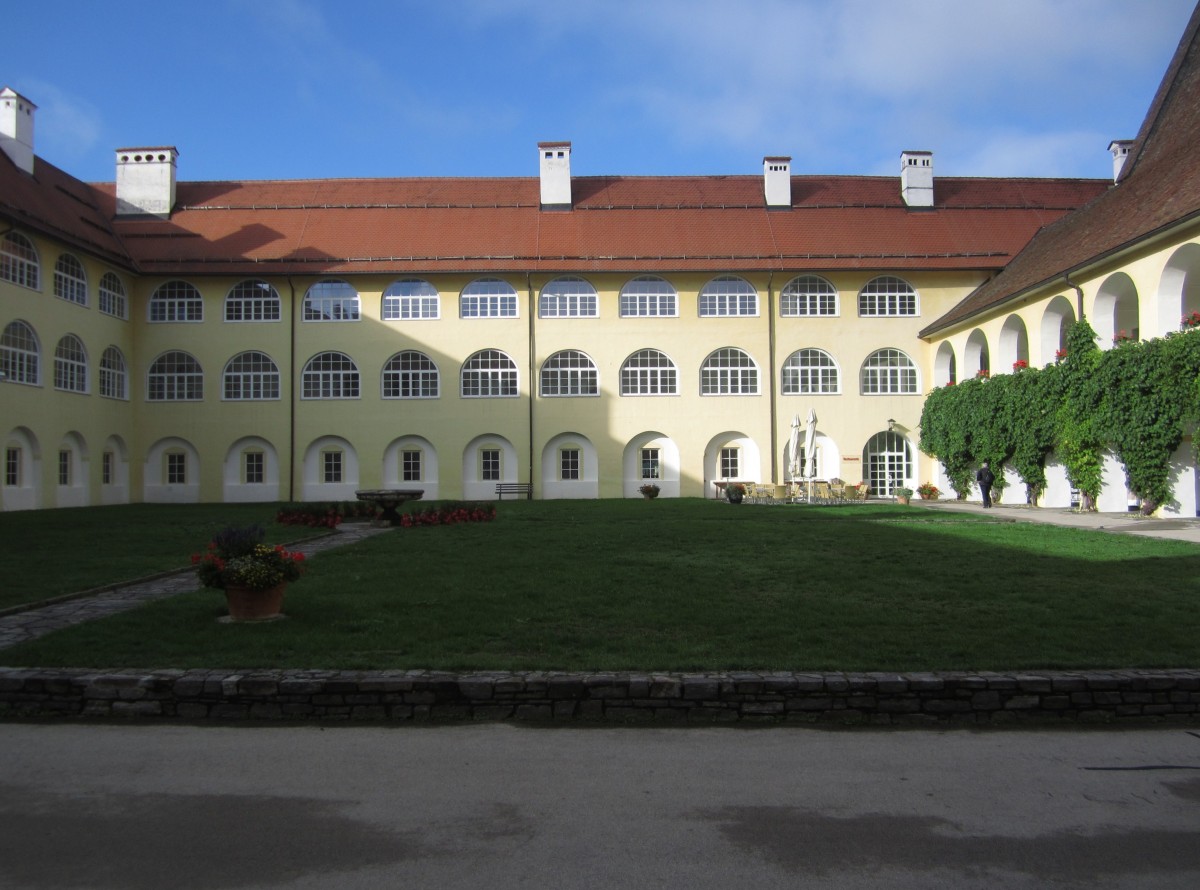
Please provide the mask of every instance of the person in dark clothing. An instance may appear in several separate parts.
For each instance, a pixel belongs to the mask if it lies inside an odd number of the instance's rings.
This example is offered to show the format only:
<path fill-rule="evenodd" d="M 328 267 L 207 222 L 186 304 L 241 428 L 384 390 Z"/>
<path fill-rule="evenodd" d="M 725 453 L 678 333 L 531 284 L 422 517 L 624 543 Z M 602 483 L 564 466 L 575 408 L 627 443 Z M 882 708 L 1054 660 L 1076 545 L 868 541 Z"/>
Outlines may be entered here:
<path fill-rule="evenodd" d="M 992 508 L 991 493 L 991 488 L 994 483 L 995 479 L 994 475 L 990 469 L 989 462 L 985 460 L 975 476 L 981 491 L 983 508 Z"/>

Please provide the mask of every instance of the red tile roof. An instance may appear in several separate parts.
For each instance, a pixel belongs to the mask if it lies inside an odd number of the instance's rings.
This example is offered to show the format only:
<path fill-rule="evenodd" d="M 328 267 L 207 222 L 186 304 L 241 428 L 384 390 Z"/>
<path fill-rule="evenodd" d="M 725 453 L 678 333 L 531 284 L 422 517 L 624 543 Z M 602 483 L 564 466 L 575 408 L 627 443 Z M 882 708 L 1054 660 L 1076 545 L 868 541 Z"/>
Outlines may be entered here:
<path fill-rule="evenodd" d="M 976 290 L 952 310 L 920 333 L 929 336 L 986 312 L 1026 292 L 1045 286 L 1165 230 L 1200 218 L 1200 164 L 1196 153 L 1200 142 L 1200 4 L 1192 16 L 1145 119 L 1117 184 L 1086 207 L 1065 217 L 1039 234 L 1000 274 Z"/>

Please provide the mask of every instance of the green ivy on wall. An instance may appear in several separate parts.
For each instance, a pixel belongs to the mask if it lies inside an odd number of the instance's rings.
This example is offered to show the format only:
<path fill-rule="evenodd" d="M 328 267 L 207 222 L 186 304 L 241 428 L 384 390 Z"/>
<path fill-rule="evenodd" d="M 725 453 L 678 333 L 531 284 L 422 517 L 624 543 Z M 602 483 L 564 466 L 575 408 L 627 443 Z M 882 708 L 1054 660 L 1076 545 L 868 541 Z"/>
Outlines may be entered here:
<path fill-rule="evenodd" d="M 989 459 L 1002 488 L 1002 466 L 1011 467 L 1027 486 L 1031 501 L 1036 501 L 1046 486 L 1045 465 L 1052 453 L 1064 466 L 1071 485 L 1080 491 L 1083 509 L 1093 509 L 1101 487 L 1102 453 L 1111 449 L 1125 466 L 1128 485 L 1148 513 L 1171 500 L 1170 458 L 1200 419 L 1200 329 L 1190 329 L 1144 342 L 1124 341 L 1108 352 L 1097 348 L 1095 332 L 1085 320 L 1069 327 L 1065 355 L 1044 369 L 1019 367 L 1011 374 L 977 378 L 936 389 L 925 401 L 921 423 L 920 450 L 940 460 L 960 500 L 968 495 L 977 466 Z"/>

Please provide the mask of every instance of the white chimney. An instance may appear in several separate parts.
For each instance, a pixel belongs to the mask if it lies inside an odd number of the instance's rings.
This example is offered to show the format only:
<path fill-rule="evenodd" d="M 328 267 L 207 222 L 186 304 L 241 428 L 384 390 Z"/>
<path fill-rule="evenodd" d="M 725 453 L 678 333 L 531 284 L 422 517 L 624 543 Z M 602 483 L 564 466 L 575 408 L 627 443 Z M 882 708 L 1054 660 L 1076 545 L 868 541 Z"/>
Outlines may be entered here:
<path fill-rule="evenodd" d="M 164 217 L 169 216 L 174 206 L 176 193 L 176 160 L 179 152 L 173 147 L 120 148 L 116 152 L 116 211 L 118 215 L 152 215 Z"/>
<path fill-rule="evenodd" d="M 1118 181 L 1131 149 L 1134 144 L 1134 140 L 1115 140 L 1109 144 L 1109 150 L 1112 154 L 1113 160 L 1113 182 Z"/>
<path fill-rule="evenodd" d="M 764 179 L 764 192 L 766 205 L 770 208 L 790 208 L 792 204 L 790 157 L 780 156 L 768 156 L 763 159 Z"/>
<path fill-rule="evenodd" d="M 543 142 L 538 144 L 540 164 L 540 199 L 542 209 L 572 209 L 572 198 L 570 164 L 571 142 Z"/>
<path fill-rule="evenodd" d="M 34 121 L 36 105 L 6 86 L 0 93 L 0 147 L 23 172 L 32 175 L 34 170 Z"/>
<path fill-rule="evenodd" d="M 933 153 L 928 151 L 903 151 L 902 156 L 901 187 L 903 200 L 910 207 L 934 207 L 933 176 Z"/>

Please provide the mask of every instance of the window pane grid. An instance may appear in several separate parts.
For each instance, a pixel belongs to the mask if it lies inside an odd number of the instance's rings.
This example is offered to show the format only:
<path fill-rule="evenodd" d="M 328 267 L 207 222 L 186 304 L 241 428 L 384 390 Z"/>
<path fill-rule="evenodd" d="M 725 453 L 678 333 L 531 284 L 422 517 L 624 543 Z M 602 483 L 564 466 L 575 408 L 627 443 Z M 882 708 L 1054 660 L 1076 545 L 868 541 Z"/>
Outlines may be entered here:
<path fill-rule="evenodd" d="M 274 400 L 280 398 L 280 374 L 277 366 L 269 356 L 260 352 L 247 352 L 238 355 L 231 359 L 223 374 L 223 397 L 227 400 Z"/>
<path fill-rule="evenodd" d="M 102 313 L 114 316 L 122 319 L 127 318 L 127 299 L 125 290 L 121 281 L 114 273 L 108 272 L 102 278 L 99 285 L 99 308 Z"/>
<path fill-rule="evenodd" d="M 881 276 L 869 282 L 859 294 L 859 316 L 917 316 L 916 293 L 906 281 L 892 276 Z"/>
<path fill-rule="evenodd" d="M 23 236 L 15 232 L 8 232 L 0 244 L 0 279 L 4 279 L 24 287 L 36 290 L 40 288 L 40 268 L 37 254 L 31 242 Z"/>
<path fill-rule="evenodd" d="M 518 395 L 516 365 L 509 356 L 497 350 L 486 350 L 473 356 L 464 364 L 462 376 L 461 393 L 463 397 L 509 397 Z"/>
<path fill-rule="evenodd" d="M 247 280 L 235 285 L 226 297 L 225 306 L 225 321 L 230 322 L 257 321 L 278 321 L 281 316 L 281 300 L 276 290 L 269 283 L 259 280 Z"/>
<path fill-rule="evenodd" d="M 917 394 L 918 388 L 916 367 L 906 354 L 896 349 L 883 349 L 869 356 L 862 370 L 862 394 Z"/>
<path fill-rule="evenodd" d="M 462 292 L 460 299 L 460 316 L 465 318 L 517 317 L 517 299 L 515 290 L 507 282 L 497 279 L 481 279 L 468 285 Z"/>
<path fill-rule="evenodd" d="M 837 291 L 828 281 L 817 276 L 807 275 L 795 278 L 783 288 L 780 298 L 780 312 L 783 317 L 809 316 L 833 316 L 837 314 Z"/>
<path fill-rule="evenodd" d="M 699 295 L 699 313 L 701 317 L 753 316 L 758 314 L 757 291 L 746 280 L 732 276 L 724 276 L 711 281 L 702 288 Z"/>
<path fill-rule="evenodd" d="M 580 449 L 563 449 L 560 453 L 560 478 L 564 480 L 576 480 L 580 479 L 580 470 L 581 466 L 580 453 Z"/>
<path fill-rule="evenodd" d="M 73 335 L 67 335 L 60 340 L 56 348 L 55 357 L 54 385 L 56 389 L 81 393 L 87 392 L 87 359 L 81 341 Z"/>
<path fill-rule="evenodd" d="M 163 322 L 203 322 L 203 300 L 197 289 L 192 285 L 183 281 L 170 281 L 157 288 L 150 301 L 150 321 L 158 323 Z"/>
<path fill-rule="evenodd" d="M 839 371 L 831 356 L 819 349 L 804 349 L 792 354 L 783 365 L 781 390 L 784 395 L 809 394 L 836 394 L 840 390 Z"/>
<path fill-rule="evenodd" d="M 109 346 L 102 354 L 99 367 L 99 390 L 101 396 L 116 399 L 127 399 L 128 378 L 123 354 L 114 346 Z"/>
<path fill-rule="evenodd" d="M 541 377 L 541 395 L 545 397 L 568 396 L 590 396 L 598 394 L 598 377 L 597 370 L 590 357 L 581 352 L 573 350 L 565 350 L 549 357 L 543 365 Z"/>
<path fill-rule="evenodd" d="M 401 457 L 401 471 L 402 481 L 409 482 L 416 482 L 421 481 L 421 475 L 422 453 L 420 450 L 403 450 Z"/>
<path fill-rule="evenodd" d="M 642 276 L 632 280 L 623 287 L 620 296 L 620 316 L 625 317 L 673 317 L 677 315 L 677 294 L 673 286 L 664 280 L 653 276 Z"/>
<path fill-rule="evenodd" d="M 548 283 L 542 290 L 539 303 L 539 313 L 542 318 L 563 317 L 598 317 L 598 296 L 591 284 L 583 279 L 574 277 L 563 277 Z"/>
<path fill-rule="evenodd" d="M 678 379 L 677 370 L 672 361 L 660 351 L 650 349 L 637 352 L 626 360 L 621 370 L 621 395 L 676 395 L 678 391 Z"/>
<path fill-rule="evenodd" d="M 641 478 L 646 479 L 656 479 L 660 478 L 660 449 L 656 448 L 646 448 L 641 450 Z"/>
<path fill-rule="evenodd" d="M 382 297 L 382 320 L 425 319 L 437 319 L 440 315 L 438 291 L 427 281 L 416 279 L 396 281 L 388 287 Z"/>
<path fill-rule="evenodd" d="M 13 321 L 6 326 L 0 340 L 0 371 L 4 372 L 7 382 L 12 382 L 36 385 L 40 382 L 39 371 L 40 351 L 33 330 L 25 322 Z"/>
<path fill-rule="evenodd" d="M 54 294 L 58 297 L 82 305 L 87 306 L 87 285 L 86 274 L 79 260 L 70 254 L 61 254 L 56 263 L 54 274 Z"/>
<path fill-rule="evenodd" d="M 315 283 L 309 289 L 304 299 L 303 318 L 305 322 L 333 322 L 358 321 L 360 317 L 360 300 L 358 292 L 346 282 L 338 280 L 328 280 Z"/>
<path fill-rule="evenodd" d="M 481 479 L 484 481 L 499 481 L 501 478 L 501 453 L 499 449 L 481 449 L 480 454 L 480 459 Z"/>
<path fill-rule="evenodd" d="M 358 369 L 352 359 L 342 353 L 328 352 L 313 357 L 305 367 L 302 376 L 302 399 L 349 399 L 358 398 L 360 393 L 360 378 Z"/>
<path fill-rule="evenodd" d="M 439 374 L 436 366 L 430 358 L 424 354 L 416 351 L 405 351 L 392 357 L 384 367 L 382 377 L 382 398 L 437 398 L 439 394 Z"/>
<path fill-rule="evenodd" d="M 190 354 L 179 351 L 172 351 L 161 356 L 151 365 L 148 377 L 148 401 L 197 401 L 203 399 L 203 376 L 199 363 Z"/>
<path fill-rule="evenodd" d="M 750 395 L 758 393 L 758 371 L 752 359 L 744 351 L 734 348 L 726 348 L 713 353 L 705 362 L 701 369 L 701 393 L 707 395 Z"/>

